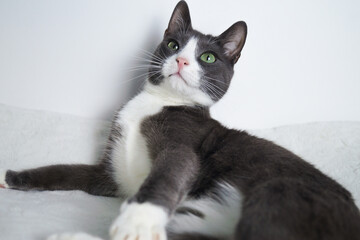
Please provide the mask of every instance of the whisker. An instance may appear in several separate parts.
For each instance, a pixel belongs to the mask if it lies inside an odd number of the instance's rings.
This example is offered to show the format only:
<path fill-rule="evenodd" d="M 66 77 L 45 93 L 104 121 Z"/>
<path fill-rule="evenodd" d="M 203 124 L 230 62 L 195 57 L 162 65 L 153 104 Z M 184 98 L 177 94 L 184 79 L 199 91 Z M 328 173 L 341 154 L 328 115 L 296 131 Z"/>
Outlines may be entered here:
<path fill-rule="evenodd" d="M 225 93 L 226 91 L 218 86 L 210 82 L 207 82 L 207 84 L 209 84 L 219 90 L 220 92 Z"/>
<path fill-rule="evenodd" d="M 143 58 L 138 57 L 134 56 L 131 58 L 135 58 L 133 59 L 145 62 L 152 63 L 155 65 L 160 65 L 163 63 L 155 60 L 154 60 Z"/>
<path fill-rule="evenodd" d="M 162 69 L 161 67 L 148 65 L 149 66 L 138 66 L 124 69 L 120 69 L 121 72 L 125 73 L 129 73 L 139 71 L 147 71 L 151 68 L 150 67 L 154 70 L 158 70 Z"/>
<path fill-rule="evenodd" d="M 136 80 L 139 80 L 140 78 L 145 76 L 148 75 L 150 76 L 150 74 L 152 74 L 151 76 L 155 75 L 158 73 L 162 73 L 159 71 L 152 71 L 154 72 L 149 72 L 143 73 L 139 75 L 125 81 L 120 82 L 123 84 Z"/>
<path fill-rule="evenodd" d="M 205 82 L 205 84 L 206 84 L 212 88 L 213 89 L 222 94 L 225 94 L 226 92 L 227 91 L 223 89 L 213 83 L 209 82 Z"/>
<path fill-rule="evenodd" d="M 162 58 L 165 60 L 166 58 L 165 54 L 163 50 L 164 49 L 160 49 L 160 52 L 158 53 L 160 53 Z"/>
<path fill-rule="evenodd" d="M 219 98 L 224 94 L 222 94 L 218 91 L 210 86 L 208 86 L 208 89 L 210 89 L 217 95 L 215 96 Z"/>
<path fill-rule="evenodd" d="M 218 93 L 214 92 L 212 88 L 207 85 L 201 85 L 206 89 L 204 90 L 208 90 L 211 94 L 215 95 L 216 98 L 220 98 L 218 95 Z"/>
<path fill-rule="evenodd" d="M 125 68 L 121 70 L 132 70 L 136 69 L 134 70 L 139 69 L 149 69 L 150 67 L 156 69 L 160 69 L 163 67 L 151 65 L 138 65 L 140 66 L 136 66 L 125 69 Z"/>
<path fill-rule="evenodd" d="M 210 80 L 223 84 L 224 86 L 228 86 L 229 85 L 219 80 L 206 76 L 204 76 L 204 78 Z"/>
<path fill-rule="evenodd" d="M 160 69 L 161 66 L 149 64 L 147 63 L 143 63 L 145 64 L 138 64 L 130 67 L 127 69 L 138 68 L 153 67 L 159 67 Z"/>
<path fill-rule="evenodd" d="M 161 61 L 164 59 L 160 57 L 155 55 L 155 54 L 152 53 L 146 50 L 142 49 L 139 50 L 143 52 L 142 53 L 148 57 L 152 58 L 153 59 L 157 59 L 155 60 Z"/>

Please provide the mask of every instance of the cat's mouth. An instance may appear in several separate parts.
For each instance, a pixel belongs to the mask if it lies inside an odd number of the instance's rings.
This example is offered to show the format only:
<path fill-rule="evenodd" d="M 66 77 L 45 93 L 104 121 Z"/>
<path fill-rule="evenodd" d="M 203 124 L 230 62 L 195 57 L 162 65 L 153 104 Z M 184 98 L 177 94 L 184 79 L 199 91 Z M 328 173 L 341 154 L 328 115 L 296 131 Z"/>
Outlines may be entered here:
<path fill-rule="evenodd" d="M 179 78 L 184 81 L 185 84 L 188 85 L 188 83 L 182 76 L 180 72 L 176 72 L 174 73 L 169 75 L 169 77 L 170 77 L 174 76 Z"/>

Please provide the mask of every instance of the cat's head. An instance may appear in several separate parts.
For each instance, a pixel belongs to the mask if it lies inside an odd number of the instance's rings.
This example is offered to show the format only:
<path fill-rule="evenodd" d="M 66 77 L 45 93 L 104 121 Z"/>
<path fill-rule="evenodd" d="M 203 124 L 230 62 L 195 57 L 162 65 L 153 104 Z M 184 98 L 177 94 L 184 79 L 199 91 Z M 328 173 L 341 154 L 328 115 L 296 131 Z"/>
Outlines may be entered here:
<path fill-rule="evenodd" d="M 152 58 L 152 63 L 149 72 L 148 81 L 152 88 L 157 88 L 168 94 L 174 95 L 193 103 L 206 106 L 210 106 L 221 98 L 227 90 L 234 72 L 233 67 L 239 58 L 246 39 L 247 31 L 246 23 L 241 21 L 234 24 L 219 36 L 205 35 L 197 31 L 192 28 L 189 10 L 185 1 L 180 1 L 175 8 L 171 17 L 168 27 L 165 32 L 163 40 L 156 49 Z"/>

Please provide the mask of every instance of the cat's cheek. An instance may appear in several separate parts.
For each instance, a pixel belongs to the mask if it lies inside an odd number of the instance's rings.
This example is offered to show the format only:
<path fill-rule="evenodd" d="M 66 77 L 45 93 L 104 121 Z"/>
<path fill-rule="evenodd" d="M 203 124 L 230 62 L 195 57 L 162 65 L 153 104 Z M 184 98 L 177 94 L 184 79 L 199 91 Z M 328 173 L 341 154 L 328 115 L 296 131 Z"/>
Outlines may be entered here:
<path fill-rule="evenodd" d="M 110 229 L 111 240 L 141 239 L 152 239 L 167 240 L 165 227 L 168 221 L 168 215 L 166 211 L 162 207 L 155 205 L 151 203 L 129 203 L 125 202 L 122 206 L 120 215 L 114 222 Z"/>
<path fill-rule="evenodd" d="M 173 55 L 172 57 L 168 58 L 165 62 L 162 67 L 161 72 L 163 76 L 168 77 L 173 73 L 177 71 L 177 68 L 176 59 Z"/>

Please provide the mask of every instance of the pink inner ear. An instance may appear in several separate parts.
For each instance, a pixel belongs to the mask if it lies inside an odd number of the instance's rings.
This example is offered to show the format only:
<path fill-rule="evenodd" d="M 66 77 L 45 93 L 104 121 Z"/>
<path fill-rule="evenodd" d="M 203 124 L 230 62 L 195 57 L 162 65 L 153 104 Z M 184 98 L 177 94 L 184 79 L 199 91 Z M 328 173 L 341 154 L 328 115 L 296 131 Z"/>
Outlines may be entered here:
<path fill-rule="evenodd" d="M 224 44 L 225 54 L 228 55 L 232 55 L 235 50 L 236 50 L 237 46 L 236 42 L 230 41 L 232 42 L 228 42 Z"/>

